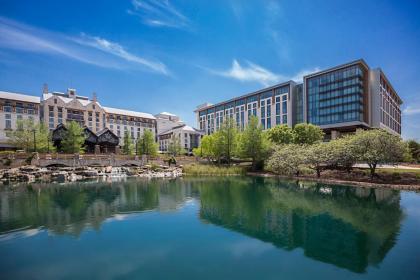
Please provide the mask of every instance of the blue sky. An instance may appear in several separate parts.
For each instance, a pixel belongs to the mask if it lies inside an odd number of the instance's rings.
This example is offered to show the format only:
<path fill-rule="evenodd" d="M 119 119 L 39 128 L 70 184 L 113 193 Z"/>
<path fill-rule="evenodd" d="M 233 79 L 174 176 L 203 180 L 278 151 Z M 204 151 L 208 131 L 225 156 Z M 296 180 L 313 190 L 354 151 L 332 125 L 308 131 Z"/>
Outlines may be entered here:
<path fill-rule="evenodd" d="M 404 101 L 403 137 L 420 139 L 420 58 L 420 1 L 255 1 L 223 0 L 201 1 L 171 0 L 39 1 L 0 0 L 0 89 L 40 96 L 43 83 L 47 83 L 51 91 L 65 91 L 68 87 L 76 88 L 79 94 L 90 96 L 96 91 L 100 104 L 153 113 L 168 111 L 179 115 L 189 123 L 196 126 L 193 111 L 196 106 L 207 101 L 214 103 L 289 79 L 298 79 L 305 73 L 362 58 L 372 67 L 381 67 Z"/>

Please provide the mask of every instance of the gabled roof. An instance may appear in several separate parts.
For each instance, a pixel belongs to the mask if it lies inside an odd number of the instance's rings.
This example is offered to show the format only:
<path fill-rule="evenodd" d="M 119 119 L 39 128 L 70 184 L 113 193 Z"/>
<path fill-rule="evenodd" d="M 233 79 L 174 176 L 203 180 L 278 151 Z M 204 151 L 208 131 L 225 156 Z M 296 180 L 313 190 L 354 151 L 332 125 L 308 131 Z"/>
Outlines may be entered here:
<path fill-rule="evenodd" d="M 159 135 L 163 135 L 171 133 L 175 131 L 176 130 L 181 129 L 182 132 L 191 132 L 199 134 L 204 134 L 204 132 L 192 127 L 185 124 L 181 124 L 183 125 L 176 126 L 163 132 L 159 133 Z"/>
<path fill-rule="evenodd" d="M 157 115 L 164 115 L 173 116 L 177 116 L 177 115 L 167 112 L 162 112 Z"/>
<path fill-rule="evenodd" d="M 82 96 L 76 96 L 76 98 L 72 98 L 65 96 L 66 95 L 62 93 L 58 93 L 54 92 L 56 93 L 51 93 L 43 94 L 43 100 L 46 100 L 53 97 L 57 98 L 61 100 L 65 103 L 67 104 L 74 100 L 76 100 L 82 104 L 82 106 L 86 107 L 88 105 L 93 102 L 86 97 Z M 101 107 L 101 106 L 97 101 L 96 103 L 97 105 Z"/>
<path fill-rule="evenodd" d="M 40 97 L 23 94 L 10 92 L 2 91 L 0 91 L 0 98 L 13 100 L 18 101 L 34 103 L 40 104 Z"/>
<path fill-rule="evenodd" d="M 103 107 L 103 108 L 107 113 L 119 115 L 123 115 L 137 117 L 141 118 L 156 119 L 152 114 L 140 112 L 133 111 L 115 108 L 107 107 Z"/>

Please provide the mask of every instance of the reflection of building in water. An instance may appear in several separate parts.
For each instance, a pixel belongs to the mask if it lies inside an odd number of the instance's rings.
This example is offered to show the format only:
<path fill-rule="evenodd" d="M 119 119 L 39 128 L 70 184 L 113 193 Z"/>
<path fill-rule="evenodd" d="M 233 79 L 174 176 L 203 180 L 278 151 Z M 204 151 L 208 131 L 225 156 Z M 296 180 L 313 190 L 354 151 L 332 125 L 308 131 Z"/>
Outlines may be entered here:
<path fill-rule="evenodd" d="M 311 258 L 356 272 L 364 272 L 369 265 L 379 264 L 392 247 L 399 230 L 402 213 L 399 203 L 399 192 L 390 190 L 330 186 L 313 183 L 281 183 L 273 179 L 227 178 L 189 178 L 180 180 L 130 180 L 114 183 L 79 183 L 62 185 L 39 186 L 35 185 L 18 191 L 10 191 L 4 190 L 0 192 L 0 234 L 23 228 L 30 229 L 42 227 L 56 234 L 68 234 L 79 236 L 87 227 L 98 229 L 105 220 L 118 214 L 152 210 L 165 211 L 176 209 L 183 205 L 191 197 L 201 196 L 200 216 L 203 221 L 219 225 L 289 250 L 302 247 L 305 255 Z"/>
<path fill-rule="evenodd" d="M 33 185 L 32 189 L 26 189 L 19 192 L 1 192 L 0 234 L 14 230 L 28 227 L 32 228 L 43 227 L 56 234 L 69 234 L 77 236 L 87 227 L 99 230 L 102 223 L 107 219 L 119 213 L 139 212 L 156 209 L 163 210 L 177 209 L 185 200 L 187 196 L 191 196 L 191 187 L 182 185 L 177 181 L 129 181 L 114 184 L 96 183 L 92 185 L 84 183 L 78 183 L 64 186 L 54 185 L 48 187 Z"/>
<path fill-rule="evenodd" d="M 253 184 L 229 184 L 225 186 L 214 185 L 201 191 L 201 206 L 200 215 L 203 220 L 231 229 L 273 244 L 278 247 L 290 250 L 300 247 L 308 257 L 356 272 L 364 272 L 368 265 L 380 263 L 388 252 L 393 246 L 395 238 L 398 232 L 402 215 L 399 205 L 399 193 L 391 190 L 380 190 L 329 186 L 330 192 L 325 193 L 325 185 L 315 184 L 311 187 L 305 186 L 299 187 L 295 183 L 278 187 L 272 179 L 270 183 L 264 183 L 270 187 L 266 188 Z"/>

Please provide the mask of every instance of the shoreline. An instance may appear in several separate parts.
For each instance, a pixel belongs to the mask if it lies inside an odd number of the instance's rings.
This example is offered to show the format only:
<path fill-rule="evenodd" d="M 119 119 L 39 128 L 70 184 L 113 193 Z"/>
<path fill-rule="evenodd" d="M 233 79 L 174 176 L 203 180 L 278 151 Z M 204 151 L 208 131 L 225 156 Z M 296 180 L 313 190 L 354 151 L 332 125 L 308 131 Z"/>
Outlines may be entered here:
<path fill-rule="evenodd" d="M 290 179 L 306 181 L 310 181 L 328 184 L 346 185 L 355 187 L 374 188 L 388 188 L 396 190 L 416 191 L 420 191 L 420 184 L 414 184 L 410 185 L 404 184 L 394 184 L 380 183 L 360 181 L 341 180 L 337 179 L 327 178 L 317 178 L 305 176 L 291 176 L 279 175 L 270 173 L 258 172 L 247 172 L 246 175 L 260 177 L 280 178 L 285 179 Z"/>

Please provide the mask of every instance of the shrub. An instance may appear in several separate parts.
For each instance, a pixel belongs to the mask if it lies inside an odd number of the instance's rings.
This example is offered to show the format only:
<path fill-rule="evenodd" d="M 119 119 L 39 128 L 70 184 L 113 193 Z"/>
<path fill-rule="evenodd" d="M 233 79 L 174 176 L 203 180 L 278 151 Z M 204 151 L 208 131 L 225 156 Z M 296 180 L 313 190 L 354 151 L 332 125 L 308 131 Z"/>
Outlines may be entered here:
<path fill-rule="evenodd" d="M 245 169 L 241 167 L 237 166 L 218 166 L 203 164 L 190 164 L 192 165 L 187 165 L 183 167 L 183 172 L 187 175 L 199 176 L 208 175 L 217 176 L 238 175 L 244 175 L 245 173 Z"/>
<path fill-rule="evenodd" d="M 285 145 L 277 146 L 272 156 L 268 159 L 267 164 L 267 169 L 277 174 L 288 175 L 292 175 L 299 176 L 300 172 L 300 169 L 305 162 L 306 154 L 305 147 L 301 145 L 291 144 Z"/>

